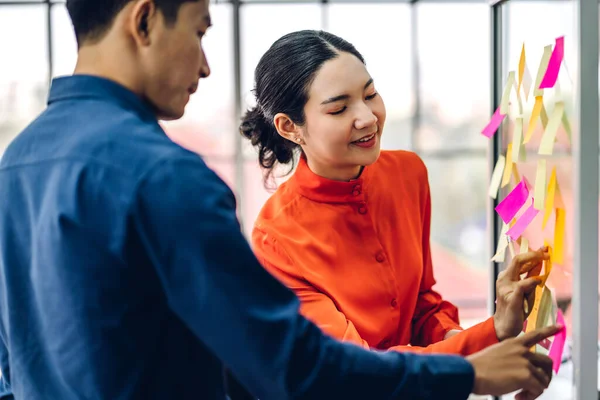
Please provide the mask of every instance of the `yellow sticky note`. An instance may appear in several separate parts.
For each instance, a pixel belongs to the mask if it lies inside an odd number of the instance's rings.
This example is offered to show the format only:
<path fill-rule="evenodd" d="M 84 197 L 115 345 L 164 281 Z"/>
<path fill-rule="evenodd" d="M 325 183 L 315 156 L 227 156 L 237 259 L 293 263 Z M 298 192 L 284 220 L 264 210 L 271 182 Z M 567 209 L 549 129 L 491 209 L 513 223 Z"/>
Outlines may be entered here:
<path fill-rule="evenodd" d="M 558 182 L 558 180 L 556 180 L 555 189 L 555 195 L 554 206 L 555 208 L 559 208 L 566 209 L 561 193 L 560 186 Z"/>
<path fill-rule="evenodd" d="M 540 89 L 539 87 L 548 67 L 549 62 L 552 52 L 552 45 L 548 45 L 544 47 L 544 51 L 539 65 L 537 75 L 534 86 L 534 96 L 543 96 L 543 89 Z"/>
<path fill-rule="evenodd" d="M 554 202 L 556 186 L 557 182 L 556 177 L 556 167 L 553 167 L 547 189 L 547 194 L 545 200 L 545 208 L 543 220 L 542 225 L 542 229 L 545 229 L 547 223 L 551 214 L 554 209 Z"/>
<path fill-rule="evenodd" d="M 506 164 L 504 170 L 503 179 L 502 177 L 501 187 L 504 187 L 509 184 L 513 165 L 512 160 L 512 143 L 507 144 L 506 160 Z"/>
<path fill-rule="evenodd" d="M 519 63 L 519 68 L 518 73 L 519 71 L 518 81 L 517 92 L 519 92 L 522 84 L 525 70 L 526 58 L 525 49 L 525 45 L 523 42 Z"/>
<path fill-rule="evenodd" d="M 538 162 L 536 176 L 534 192 L 534 208 L 540 211 L 544 209 L 544 205 L 546 190 L 546 160 L 541 158 Z"/>
<path fill-rule="evenodd" d="M 557 131 L 561 123 L 564 110 L 564 103 L 558 101 L 555 105 L 553 112 L 549 120 L 543 136 L 542 137 L 539 149 L 538 154 L 543 155 L 552 155 L 555 140 Z"/>
<path fill-rule="evenodd" d="M 543 102 L 542 100 L 542 104 L 540 113 L 540 117 L 542 124 L 543 128 L 546 129 L 548 122 L 548 118 L 547 111 Z"/>
<path fill-rule="evenodd" d="M 525 144 L 529 142 L 536 127 L 538 118 L 540 117 L 540 113 L 543 105 L 543 97 L 539 96 L 535 98 L 534 108 L 533 108 L 529 122 L 528 128 L 524 138 L 524 142 Z"/>
<path fill-rule="evenodd" d="M 564 260 L 564 245 L 565 223 L 565 210 L 561 208 L 556 208 L 556 217 L 554 237 L 553 261 L 559 264 L 563 264 Z"/>
<path fill-rule="evenodd" d="M 508 247 L 508 242 L 506 234 L 508 232 L 509 228 L 508 224 L 504 223 L 503 224 L 497 245 L 496 253 L 491 260 L 497 262 L 504 262 L 505 256 L 506 247 Z"/>
<path fill-rule="evenodd" d="M 522 254 L 528 252 L 529 248 L 529 243 L 527 238 L 521 237 L 520 249 L 519 254 Z"/>
<path fill-rule="evenodd" d="M 513 133 L 512 150 L 512 163 L 519 163 L 520 158 L 525 157 L 521 154 L 524 153 L 522 149 L 523 129 L 523 118 L 517 117 L 515 120 L 515 125 Z"/>
<path fill-rule="evenodd" d="M 521 182 L 521 180 L 518 169 L 516 164 L 513 163 L 512 166 L 512 173 L 515 183 L 515 185 Z"/>
<path fill-rule="evenodd" d="M 525 69 L 523 81 L 523 87 L 526 101 L 528 101 L 529 95 L 531 90 L 532 82 L 532 78 L 528 67 L 526 63 L 525 65 Z"/>
<path fill-rule="evenodd" d="M 502 177 L 506 163 L 506 159 L 503 155 L 499 155 L 498 159 L 494 168 L 488 192 L 488 195 L 492 198 L 496 200 Z"/>
<path fill-rule="evenodd" d="M 548 247 L 548 251 L 550 258 L 551 259 L 546 260 L 545 259 L 543 263 L 544 267 L 544 273 L 542 276 L 542 281 L 538 286 L 542 287 L 546 285 L 546 282 L 551 272 L 552 268 L 553 250 L 552 246 L 550 246 L 547 240 L 544 240 L 544 245 Z"/>
<path fill-rule="evenodd" d="M 514 71 L 510 71 L 506 82 L 501 100 L 500 109 L 500 114 L 508 114 L 511 89 L 513 88 L 515 80 L 515 75 Z"/>
<path fill-rule="evenodd" d="M 569 144 L 573 143 L 572 142 L 572 132 L 570 124 L 566 111 L 563 112 L 562 123 L 568 138 Z"/>
<path fill-rule="evenodd" d="M 530 332 L 536 330 L 536 326 L 540 307 L 542 299 L 544 287 L 537 285 L 535 291 L 535 300 L 533 306 L 529 315 L 527 319 L 527 323 L 525 331 Z M 531 351 L 534 351 L 535 346 L 531 347 Z"/>

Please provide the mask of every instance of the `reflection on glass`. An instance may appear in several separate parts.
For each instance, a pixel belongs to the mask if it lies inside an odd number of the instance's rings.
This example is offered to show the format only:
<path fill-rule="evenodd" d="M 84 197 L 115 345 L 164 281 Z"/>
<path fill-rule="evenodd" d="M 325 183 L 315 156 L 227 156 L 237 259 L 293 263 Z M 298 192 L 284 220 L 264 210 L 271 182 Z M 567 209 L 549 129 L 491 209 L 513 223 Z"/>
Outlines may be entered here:
<path fill-rule="evenodd" d="M 47 40 L 46 5 L 34 5 L 23 6 L 1 5 L 0 10 L 0 37 L 4 38 L 0 43 L 0 53 L 2 61 L 0 65 L 0 155 L 8 144 L 45 106 L 48 86 Z M 13 41 L 9 38 L 19 38 Z"/>
<path fill-rule="evenodd" d="M 538 2 L 508 2 L 502 9 L 504 24 L 502 28 L 507 42 L 502 62 L 503 66 L 501 81 L 505 82 L 509 71 L 517 71 L 522 46 L 525 45 L 528 68 L 534 82 L 545 45 L 554 45 L 556 37 L 565 35 L 565 61 L 562 65 L 557 87 L 544 90 L 543 99 L 548 115 L 552 113 L 555 102 L 562 100 L 573 130 L 577 129 L 578 122 L 573 111 L 573 82 L 576 77 L 569 75 L 577 70 L 577 40 L 574 22 L 574 2 L 568 1 Z M 564 127 L 559 128 L 553 156 L 541 156 L 537 154 L 543 130 L 542 124 L 538 121 L 532 139 L 526 146 L 527 151 L 526 160 L 517 164 L 519 174 L 526 177 L 533 186 L 535 182 L 538 159 L 544 158 L 547 163 L 547 180 L 552 169 L 556 167 L 557 179 L 566 211 L 565 257 L 563 265 L 554 263 L 552 273 L 546 285 L 554 291 L 559 306 L 564 310 L 568 333 L 571 337 L 571 309 L 573 258 L 573 195 L 571 182 L 573 170 L 570 145 Z M 564 362 L 558 374 L 553 380 L 549 388 L 539 399 L 572 399 L 573 365 L 568 358 L 570 353 L 570 338 L 568 338 L 567 347 L 563 356 Z M 537 248 L 543 245 L 546 239 L 552 245 L 554 240 L 554 216 L 550 218 L 546 227 L 542 230 L 543 213 L 540 213 L 529 226 L 523 236 L 528 239 L 531 248 Z M 514 129 L 514 117 L 518 111 L 517 102 L 510 107 L 514 112 L 508 123 L 504 123 L 501 131 L 504 153 L 508 143 L 512 143 L 512 136 Z M 525 130 L 528 129 L 531 113 L 535 99 L 531 93 L 529 99 L 525 101 L 523 113 Z M 514 185 L 514 181 L 503 189 L 500 198 L 503 198 Z M 504 398 L 515 398 L 511 395 Z"/>
<path fill-rule="evenodd" d="M 416 148 L 425 151 L 436 151 L 464 149 L 486 149 L 487 141 L 478 133 L 487 122 L 490 105 L 490 39 L 489 6 L 485 4 L 423 4 L 417 3 L 418 54 L 420 71 L 421 106 L 421 117 L 420 126 L 417 133 Z M 435 30 L 441 34 L 433 34 Z"/>
<path fill-rule="evenodd" d="M 210 10 L 213 24 L 203 41 L 203 45 L 211 70 L 211 75 L 207 78 L 200 81 L 198 93 L 192 96 L 182 119 L 164 123 L 167 133 L 172 140 L 185 147 L 202 155 L 210 156 L 233 157 L 235 149 L 234 142 L 237 138 L 234 104 L 233 44 L 232 31 L 232 6 L 228 4 L 212 5 Z"/>
<path fill-rule="evenodd" d="M 481 321 L 488 317 L 487 305 L 489 274 L 487 255 L 487 201 L 482 194 L 486 192 L 487 184 L 487 160 L 485 156 L 442 159 L 424 157 L 428 170 L 432 201 L 431 245 L 435 277 L 437 281 L 436 290 L 440 292 L 444 298 L 452 302 L 459 308 L 461 321 L 465 327 Z"/>
<path fill-rule="evenodd" d="M 322 19 L 321 8 L 320 4 L 253 4 L 244 6 L 241 10 L 240 20 L 241 28 L 241 74 L 242 112 L 256 104 L 252 91 L 254 84 L 254 70 L 262 56 L 276 40 L 287 33 L 305 29 L 322 29 L 321 23 Z M 256 160 L 258 155 L 247 140 L 243 140 L 243 152 L 246 159 Z"/>
<path fill-rule="evenodd" d="M 387 116 L 384 134 L 382 138 L 382 149 L 412 149 L 411 138 L 411 121 L 413 105 L 411 42 L 411 13 L 409 4 L 366 4 L 332 4 L 328 6 L 327 30 L 351 42 L 364 57 L 369 72 L 374 79 L 377 90 L 385 101 Z M 369 23 L 367 29 L 356 29 L 365 25 L 365 21 L 378 21 L 374 23 Z M 385 41 L 393 37 L 393 46 L 386 46 Z"/>

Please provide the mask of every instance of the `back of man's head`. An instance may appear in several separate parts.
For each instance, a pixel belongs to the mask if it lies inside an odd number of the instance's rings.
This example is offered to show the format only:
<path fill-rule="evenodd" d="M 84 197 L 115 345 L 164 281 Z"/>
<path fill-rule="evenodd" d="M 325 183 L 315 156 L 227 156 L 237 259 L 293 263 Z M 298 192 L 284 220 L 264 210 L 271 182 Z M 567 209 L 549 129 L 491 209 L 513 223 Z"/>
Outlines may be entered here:
<path fill-rule="evenodd" d="M 85 43 L 94 43 L 100 40 L 107 33 L 119 12 L 129 3 L 137 0 L 66 0 L 66 6 L 73 25 L 78 45 L 80 47 Z M 182 4 L 192 1 L 199 1 L 197 0 L 154 0 L 157 9 L 161 11 L 167 23 L 173 24 L 176 20 L 178 11 Z"/>

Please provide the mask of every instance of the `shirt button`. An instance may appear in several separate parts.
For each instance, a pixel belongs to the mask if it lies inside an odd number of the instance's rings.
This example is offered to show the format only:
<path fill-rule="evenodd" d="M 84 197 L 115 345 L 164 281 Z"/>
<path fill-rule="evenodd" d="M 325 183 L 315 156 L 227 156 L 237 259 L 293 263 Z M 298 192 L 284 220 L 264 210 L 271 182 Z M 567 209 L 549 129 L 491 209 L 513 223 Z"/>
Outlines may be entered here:
<path fill-rule="evenodd" d="M 381 262 L 385 261 L 385 256 L 381 253 L 380 253 L 376 255 L 376 261 L 380 263 L 383 263 Z"/>
<path fill-rule="evenodd" d="M 398 304 L 397 305 L 397 301 L 395 298 L 391 300 L 391 306 L 394 308 L 396 308 Z"/>
<path fill-rule="evenodd" d="M 367 213 L 367 207 L 365 205 L 361 205 L 360 207 L 359 205 L 358 212 L 363 215 Z"/>
<path fill-rule="evenodd" d="M 353 189 L 352 195 L 357 196 L 361 194 L 361 185 L 355 185 Z"/>

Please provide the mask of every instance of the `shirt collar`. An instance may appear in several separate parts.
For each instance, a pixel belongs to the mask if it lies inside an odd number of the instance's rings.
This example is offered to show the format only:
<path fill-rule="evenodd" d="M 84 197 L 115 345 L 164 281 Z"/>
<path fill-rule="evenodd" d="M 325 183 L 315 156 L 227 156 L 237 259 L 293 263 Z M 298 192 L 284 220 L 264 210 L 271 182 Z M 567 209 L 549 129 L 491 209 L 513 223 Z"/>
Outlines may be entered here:
<path fill-rule="evenodd" d="M 330 203 L 365 202 L 365 187 L 368 182 L 369 174 L 369 167 L 364 167 L 362 173 L 359 178 L 349 181 L 339 181 L 327 179 L 316 174 L 308 167 L 305 157 L 301 155 L 298 165 L 294 174 L 289 181 L 292 189 L 303 196 L 315 201 Z"/>
<path fill-rule="evenodd" d="M 134 111 L 144 120 L 157 120 L 151 106 L 132 91 L 114 81 L 102 77 L 87 75 L 74 75 L 55 78 L 53 78 L 48 97 L 48 105 L 58 101 L 78 99 L 99 99 L 115 103 L 124 108 Z"/>

